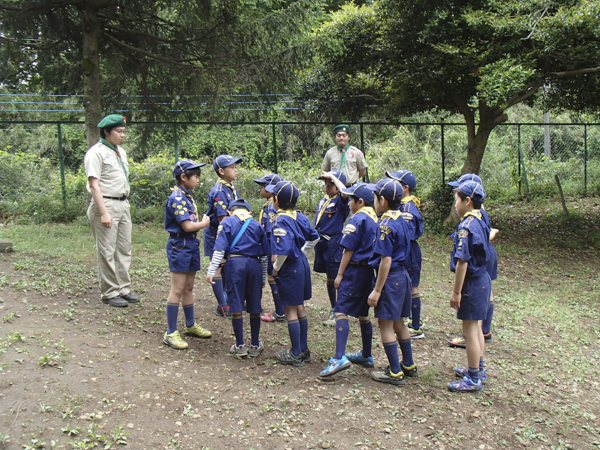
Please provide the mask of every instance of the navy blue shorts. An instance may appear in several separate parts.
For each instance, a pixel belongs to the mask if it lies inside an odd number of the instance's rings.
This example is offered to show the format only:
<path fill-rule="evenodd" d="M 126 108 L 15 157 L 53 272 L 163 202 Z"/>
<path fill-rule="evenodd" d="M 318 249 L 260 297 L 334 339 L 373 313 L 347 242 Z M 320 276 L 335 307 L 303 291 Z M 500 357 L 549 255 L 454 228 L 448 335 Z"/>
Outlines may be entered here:
<path fill-rule="evenodd" d="M 211 225 L 203 229 L 203 242 L 204 256 L 212 257 L 216 240 L 217 231 L 218 227 Z"/>
<path fill-rule="evenodd" d="M 497 253 L 494 245 L 490 242 L 487 247 L 488 261 L 486 265 L 486 270 L 490 277 L 492 281 L 497 279 L 498 275 L 498 266 Z"/>
<path fill-rule="evenodd" d="M 166 245 L 166 249 L 169 266 L 171 272 L 182 272 L 199 271 L 201 267 L 200 262 L 199 240 L 196 238 L 187 238 L 180 237 L 176 238 L 169 238 L 169 239 Z"/>
<path fill-rule="evenodd" d="M 370 266 L 364 265 L 355 265 L 349 264 L 344 272 L 343 278 L 338 289 L 337 302 L 335 308 L 335 313 L 342 313 L 354 317 L 367 317 L 369 312 L 368 297 L 372 291 L 374 275 L 374 270 Z"/>
<path fill-rule="evenodd" d="M 457 318 L 460 320 L 486 320 L 490 300 L 491 290 L 491 280 L 487 271 L 482 271 L 482 275 L 476 277 L 467 275 L 465 279 L 461 293 L 461 298 L 460 307 L 457 312 Z"/>
<path fill-rule="evenodd" d="M 405 268 L 401 268 L 391 270 L 387 278 L 378 303 L 374 310 L 375 318 L 395 321 L 405 317 L 410 317 L 412 302 L 412 287 L 408 273 Z"/>
<path fill-rule="evenodd" d="M 296 306 L 303 305 L 305 300 L 309 300 L 312 296 L 311 274 L 309 264 L 305 255 L 296 259 L 287 258 L 276 278 L 277 285 L 279 289 L 279 295 L 284 306 Z"/>
<path fill-rule="evenodd" d="M 326 273 L 327 277 L 334 280 L 337 276 L 339 267 L 343 253 L 343 248 L 339 246 L 342 236 L 341 232 L 339 234 L 331 236 L 331 239 L 328 241 L 322 237 L 315 247 L 314 271 L 318 273 Z"/>
<path fill-rule="evenodd" d="M 408 273 L 413 287 L 418 287 L 420 282 L 421 269 L 422 265 L 422 255 L 420 247 L 417 241 L 411 241 L 411 244 L 409 256 L 409 263 L 407 267 Z"/>
<path fill-rule="evenodd" d="M 227 302 L 231 312 L 240 312 L 245 311 L 250 314 L 260 314 L 262 311 L 261 303 L 262 289 L 262 271 L 260 261 L 257 257 L 243 256 L 235 256 L 228 259 L 223 268 L 223 274 L 224 286 L 227 297 Z"/>

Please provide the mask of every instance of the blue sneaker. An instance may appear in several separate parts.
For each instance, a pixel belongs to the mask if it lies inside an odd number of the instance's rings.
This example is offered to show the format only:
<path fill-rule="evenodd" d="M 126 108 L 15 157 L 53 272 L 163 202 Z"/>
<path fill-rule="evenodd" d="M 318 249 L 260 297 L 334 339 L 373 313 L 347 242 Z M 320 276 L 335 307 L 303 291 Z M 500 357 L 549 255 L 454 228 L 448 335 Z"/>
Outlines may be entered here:
<path fill-rule="evenodd" d="M 475 384 L 469 375 L 465 375 L 461 380 L 448 383 L 448 390 L 456 392 L 474 392 L 481 391 L 483 388 L 481 380 L 476 383 Z"/>
<path fill-rule="evenodd" d="M 327 377 L 332 376 L 341 371 L 349 368 L 352 364 L 344 354 L 341 359 L 336 359 L 332 357 L 330 359 L 329 364 L 326 369 L 322 370 L 320 374 L 321 377 Z"/>
<path fill-rule="evenodd" d="M 462 378 L 466 375 L 468 375 L 468 368 L 464 367 L 456 367 L 455 366 L 454 371 L 457 377 Z M 481 380 L 482 384 L 485 384 L 487 379 L 487 374 L 485 369 L 481 371 L 479 371 L 479 379 Z"/>
<path fill-rule="evenodd" d="M 354 353 L 346 353 L 346 357 L 350 362 L 354 364 L 358 364 L 364 367 L 370 368 L 374 368 L 374 361 L 372 356 L 368 357 L 364 357 L 361 351 Z"/>

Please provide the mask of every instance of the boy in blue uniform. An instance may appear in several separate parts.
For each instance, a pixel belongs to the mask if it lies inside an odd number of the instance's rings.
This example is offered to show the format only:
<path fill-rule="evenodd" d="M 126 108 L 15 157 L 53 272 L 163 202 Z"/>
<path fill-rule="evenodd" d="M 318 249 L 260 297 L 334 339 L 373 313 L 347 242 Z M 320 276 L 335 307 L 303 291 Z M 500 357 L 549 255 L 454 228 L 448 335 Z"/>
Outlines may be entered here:
<path fill-rule="evenodd" d="M 340 188 L 342 195 L 347 195 L 349 199 L 349 207 L 353 214 L 350 218 L 344 230 L 340 245 L 343 249 L 343 254 L 337 275 L 335 279 L 335 286 L 338 290 L 338 298 L 335 308 L 336 326 L 336 346 L 335 355 L 331 358 L 327 367 L 320 373 L 320 377 L 329 377 L 350 367 L 352 363 L 359 364 L 365 367 L 373 367 L 372 348 L 372 325 L 370 321 L 367 300 L 372 288 L 374 276 L 373 268 L 368 265 L 378 228 L 377 216 L 373 208 L 373 191 L 364 183 L 358 183 L 348 188 Z M 349 330 L 348 316 L 358 317 L 360 326 L 362 340 L 362 349 L 356 353 L 345 354 Z M 341 179 L 336 182 L 341 184 Z"/>
<path fill-rule="evenodd" d="M 482 218 L 490 230 L 490 240 L 488 244 L 488 249 L 486 269 L 492 281 L 496 280 L 498 275 L 498 263 L 496 250 L 492 242 L 499 230 L 491 227 L 490 220 L 488 215 L 482 204 L 481 211 Z M 482 330 L 485 342 L 487 344 L 492 342 L 491 323 L 492 325 L 494 310 L 494 305 L 493 286 L 490 295 L 490 304 L 487 313 L 486 319 L 482 321 Z M 477 175 L 470 172 L 459 177 L 457 181 L 448 182 L 448 185 L 455 188 L 468 181 L 474 181 L 482 185 L 481 178 Z M 448 339 L 450 346 L 465 348 L 466 346 L 464 336 L 460 336 Z"/>
<path fill-rule="evenodd" d="M 397 385 L 405 385 L 405 376 L 415 378 L 418 374 L 417 367 L 413 360 L 410 331 L 402 319 L 409 314 L 411 306 L 411 284 L 407 269 L 410 252 L 410 230 L 399 209 L 403 193 L 402 185 L 396 180 L 386 178 L 373 185 L 369 185 L 375 194 L 375 205 L 377 213 L 382 215 L 371 258 L 369 264 L 377 270 L 376 284 L 368 298 L 368 304 L 374 307 L 374 314 L 379 322 L 382 343 L 389 363 L 385 370 L 372 372 L 372 377 L 375 381 Z M 400 362 L 398 355 L 398 345 L 402 354 L 402 362 Z"/>
<path fill-rule="evenodd" d="M 275 174 L 268 174 L 259 179 L 253 179 L 254 182 L 261 186 L 260 195 L 261 198 L 267 199 L 260 213 L 259 221 L 265 231 L 268 240 L 270 241 L 270 237 L 272 229 L 272 222 L 276 213 L 275 207 L 273 205 L 273 194 L 266 191 L 266 187 L 270 185 L 274 185 L 283 180 L 281 177 Z M 268 281 L 272 294 L 275 308 L 274 312 L 265 313 L 261 318 L 262 321 L 269 322 L 285 322 L 285 311 L 279 295 L 279 290 L 272 274 L 272 264 L 269 257 L 268 264 Z"/>
<path fill-rule="evenodd" d="M 340 186 L 346 187 L 346 177 L 340 170 L 334 170 L 330 172 L 323 172 L 320 179 L 325 181 L 324 188 L 326 196 L 319 202 L 315 216 L 313 226 L 320 236 L 320 240 L 315 248 L 314 271 L 318 273 L 325 273 L 327 278 L 326 285 L 331 307 L 330 314 L 327 320 L 323 322 L 324 325 L 335 326 L 336 289 L 334 285 L 335 277 L 337 276 L 342 256 L 342 250 L 340 246 L 344 224 L 349 213 L 348 199 L 347 195 L 340 195 Z M 336 179 L 340 183 L 334 183 Z"/>
<path fill-rule="evenodd" d="M 225 279 L 225 288 L 232 317 L 232 326 L 236 340 L 229 352 L 240 358 L 247 356 L 257 357 L 263 349 L 263 344 L 259 339 L 262 286 L 266 283 L 267 261 L 270 250 L 265 231 L 257 221 L 251 217 L 249 204 L 242 199 L 236 199 L 229 204 L 230 216 L 224 219 L 219 226 L 212 259 L 207 272 L 207 279 L 210 284 L 214 283 L 213 278 L 222 260 L 227 259 L 223 269 L 223 275 Z M 242 313 L 245 309 L 250 316 L 251 340 L 250 350 L 246 347 L 244 339 Z"/>
<path fill-rule="evenodd" d="M 401 170 L 394 173 L 386 172 L 387 176 L 400 182 L 403 189 L 403 195 L 399 209 L 407 223 L 409 228 L 411 245 L 410 248 L 409 263 L 407 269 L 411 280 L 412 288 L 412 302 L 411 315 L 412 319 L 408 326 L 412 339 L 424 338 L 424 334 L 422 329 L 421 310 L 421 303 L 422 297 L 419 290 L 420 278 L 422 262 L 422 255 L 418 240 L 423 235 L 423 220 L 419 211 L 420 203 L 420 199 L 412 194 L 416 187 L 416 178 L 412 172 L 407 170 Z"/>
<path fill-rule="evenodd" d="M 206 214 L 210 219 L 210 226 L 204 230 L 203 235 L 204 255 L 212 258 L 213 250 L 219 224 L 228 214 L 227 210 L 230 202 L 238 198 L 237 190 L 231 183 L 237 179 L 238 175 L 237 163 L 241 163 L 243 159 L 233 157 L 229 155 L 218 155 L 213 162 L 213 167 L 215 171 L 220 178 L 208 194 L 207 201 L 208 208 Z M 227 317 L 230 315 L 223 291 L 223 286 L 221 274 L 221 270 L 218 269 L 213 279 L 214 283 L 212 286 L 213 291 L 218 303 L 216 310 L 216 316 Z"/>
<path fill-rule="evenodd" d="M 306 253 L 310 248 L 314 247 L 319 240 L 318 234 L 312 227 L 308 218 L 294 209 L 299 195 L 298 187 L 287 181 L 282 181 L 274 185 L 267 186 L 266 190 L 274 194 L 274 205 L 277 211 L 272 227 L 271 242 L 271 247 L 273 263 L 273 275 L 277 282 L 282 301 L 285 307 L 285 312 L 291 344 L 291 348 L 277 353 L 274 357 L 283 364 L 298 366 L 303 366 L 305 362 L 310 362 L 310 352 L 307 341 L 308 331 L 308 322 L 304 307 L 304 301 L 310 299 L 312 295 L 311 282 L 311 275 Z"/>
<path fill-rule="evenodd" d="M 478 391 L 482 390 L 482 382 L 486 375 L 483 365 L 483 358 L 485 343 L 481 327 L 481 320 L 485 320 L 489 304 L 491 288 L 491 279 L 486 270 L 489 229 L 482 218 L 480 207 L 485 200 L 486 194 L 482 186 L 474 181 L 468 181 L 454 190 L 456 211 L 462 219 L 454 236 L 454 243 L 449 267 L 455 274 L 454 286 L 449 305 L 457 310 L 457 318 L 463 321 L 463 332 L 466 342 L 468 368 L 456 367 L 454 372 L 463 379 L 448 384 L 449 390 L 461 392 Z"/>
<path fill-rule="evenodd" d="M 209 219 L 206 215 L 198 222 L 197 208 L 191 192 L 199 183 L 200 168 L 205 165 L 188 159 L 177 161 L 172 172 L 177 181 L 177 185 L 173 190 L 165 205 L 165 230 L 171 233 L 166 248 L 170 271 L 171 287 L 166 306 L 167 324 L 168 328 L 163 337 L 163 343 L 177 349 L 185 349 L 189 345 L 181 338 L 177 328 L 177 319 L 180 300 L 184 311 L 186 324 L 184 329 L 186 334 L 204 338 L 210 338 L 212 333 L 198 325 L 195 320 L 194 311 L 193 289 L 196 271 L 200 270 L 200 254 L 197 233 L 200 229 L 207 227 L 209 223 Z"/>

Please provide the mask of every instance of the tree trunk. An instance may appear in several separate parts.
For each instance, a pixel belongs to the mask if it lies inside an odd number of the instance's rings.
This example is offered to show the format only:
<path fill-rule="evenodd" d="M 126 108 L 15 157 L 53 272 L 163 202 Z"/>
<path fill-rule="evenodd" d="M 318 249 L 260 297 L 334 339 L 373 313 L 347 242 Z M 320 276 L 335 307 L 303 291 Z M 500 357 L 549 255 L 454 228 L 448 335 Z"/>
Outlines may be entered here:
<path fill-rule="evenodd" d="M 80 12 L 83 37 L 83 57 L 82 61 L 84 93 L 83 94 L 83 103 L 85 111 L 85 121 L 86 133 L 88 148 L 93 145 L 99 140 L 99 130 L 97 126 L 102 117 L 102 108 L 100 90 L 100 73 L 99 42 L 101 35 L 101 25 L 97 15 L 98 5 L 89 4 L 94 2 L 85 2 L 83 8 Z"/>

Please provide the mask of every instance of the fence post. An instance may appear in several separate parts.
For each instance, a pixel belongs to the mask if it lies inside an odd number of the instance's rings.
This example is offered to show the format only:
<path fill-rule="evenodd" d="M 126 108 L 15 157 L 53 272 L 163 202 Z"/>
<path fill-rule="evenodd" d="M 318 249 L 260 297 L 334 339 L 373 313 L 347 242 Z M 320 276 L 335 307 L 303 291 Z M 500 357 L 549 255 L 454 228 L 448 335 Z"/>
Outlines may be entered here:
<path fill-rule="evenodd" d="M 587 152 L 587 124 L 585 124 L 584 127 L 584 195 L 587 196 L 587 161 L 588 157 Z"/>
<path fill-rule="evenodd" d="M 445 154 L 444 133 L 444 123 L 440 123 L 441 129 L 441 158 L 442 166 L 441 164 L 442 174 L 442 186 L 445 185 Z"/>
<path fill-rule="evenodd" d="M 520 158 L 521 138 L 521 125 L 519 124 L 517 125 L 518 129 L 518 138 L 517 155 L 518 175 L 518 179 L 519 197 L 521 194 L 521 162 Z"/>
<path fill-rule="evenodd" d="M 526 196 L 528 201 L 529 201 L 530 191 L 527 174 L 524 160 L 521 147 L 520 132 L 520 126 L 519 128 L 519 138 L 518 142 L 519 156 L 520 161 L 522 164 L 523 172 L 523 176 L 525 180 L 525 183 L 527 191 Z"/>
<path fill-rule="evenodd" d="M 364 144 L 364 136 L 363 123 L 360 123 L 360 136 L 361 144 L 360 148 L 365 156 L 366 159 L 366 150 Z M 367 183 L 369 183 L 370 182 L 369 177 L 368 166 L 366 169 L 365 178 Z"/>
<path fill-rule="evenodd" d="M 273 144 L 274 160 L 274 172 L 278 174 L 278 157 L 277 153 L 276 136 L 276 124 L 272 123 Z"/>
<path fill-rule="evenodd" d="M 175 163 L 177 163 L 179 159 L 178 139 L 177 130 L 177 123 L 173 123 L 173 131 L 174 147 L 174 151 Z"/>
<path fill-rule="evenodd" d="M 61 179 L 61 185 L 63 205 L 66 211 L 67 204 L 66 193 L 65 177 L 64 166 L 64 154 L 63 150 L 62 137 L 61 125 L 59 122 L 57 125 L 58 138 L 59 160 Z"/>

